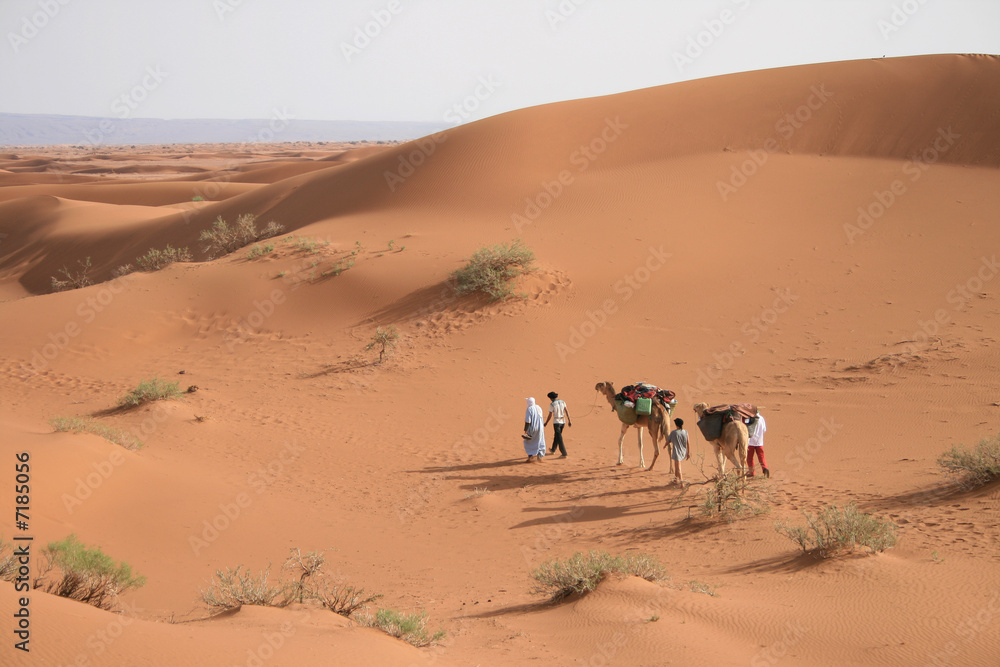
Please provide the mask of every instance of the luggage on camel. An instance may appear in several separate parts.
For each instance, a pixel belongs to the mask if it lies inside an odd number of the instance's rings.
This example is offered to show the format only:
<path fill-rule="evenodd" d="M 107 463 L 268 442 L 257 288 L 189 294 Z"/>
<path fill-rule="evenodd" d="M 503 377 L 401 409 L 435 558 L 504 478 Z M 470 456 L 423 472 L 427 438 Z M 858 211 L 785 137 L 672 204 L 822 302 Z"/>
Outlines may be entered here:
<path fill-rule="evenodd" d="M 756 406 L 745 403 L 743 404 L 726 404 L 713 406 L 705 409 L 697 424 L 703 435 L 707 441 L 718 440 L 721 436 L 724 424 L 738 420 L 743 421 L 750 420 L 751 424 L 756 427 L 758 411 Z"/>
<path fill-rule="evenodd" d="M 654 399 L 670 413 L 676 404 L 674 391 L 660 389 L 654 385 L 644 382 L 639 382 L 632 385 L 625 386 L 614 398 L 616 403 L 620 402 L 629 408 L 634 408 L 638 415 L 649 415 L 652 411 L 652 403 Z"/>
<path fill-rule="evenodd" d="M 623 401 L 615 400 L 615 408 L 621 422 L 630 426 L 635 424 L 638 418 L 638 415 L 634 405 L 628 405 Z"/>

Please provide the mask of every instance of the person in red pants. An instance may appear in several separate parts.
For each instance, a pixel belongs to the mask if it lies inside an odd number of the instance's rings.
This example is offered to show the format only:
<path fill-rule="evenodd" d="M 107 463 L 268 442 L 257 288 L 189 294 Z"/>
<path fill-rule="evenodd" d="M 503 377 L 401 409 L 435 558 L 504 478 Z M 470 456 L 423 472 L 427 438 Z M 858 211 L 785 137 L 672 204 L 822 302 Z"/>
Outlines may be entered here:
<path fill-rule="evenodd" d="M 755 453 L 762 468 L 765 477 L 769 478 L 769 469 L 767 466 L 764 453 L 764 435 L 766 431 L 766 423 L 762 414 L 758 413 L 756 420 L 756 424 L 749 424 L 747 428 L 752 428 L 752 433 L 749 438 L 747 459 L 748 473 L 749 478 L 755 476 L 753 460 Z"/>

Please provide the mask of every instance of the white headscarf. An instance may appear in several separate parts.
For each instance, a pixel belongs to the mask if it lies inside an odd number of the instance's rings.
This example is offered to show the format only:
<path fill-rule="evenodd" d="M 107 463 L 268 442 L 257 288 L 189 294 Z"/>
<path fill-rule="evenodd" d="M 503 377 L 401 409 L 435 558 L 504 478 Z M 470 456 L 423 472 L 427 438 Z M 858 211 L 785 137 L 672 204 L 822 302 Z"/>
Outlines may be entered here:
<path fill-rule="evenodd" d="M 527 407 L 524 421 L 529 424 L 529 433 L 535 434 L 534 433 L 542 429 L 542 410 L 536 403 L 533 397 L 526 398 L 527 403 Z"/>

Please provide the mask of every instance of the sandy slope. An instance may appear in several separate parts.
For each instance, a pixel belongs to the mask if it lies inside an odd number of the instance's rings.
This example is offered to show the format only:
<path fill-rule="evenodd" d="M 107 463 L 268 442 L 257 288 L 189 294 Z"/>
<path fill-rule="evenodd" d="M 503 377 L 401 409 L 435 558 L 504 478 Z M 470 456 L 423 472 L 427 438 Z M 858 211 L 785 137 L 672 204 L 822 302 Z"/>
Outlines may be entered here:
<path fill-rule="evenodd" d="M 286 622 L 298 629 L 266 664 L 377 664 L 740 664 L 991 664 L 1000 650 L 999 488 L 956 493 L 935 470 L 940 452 L 996 432 L 1000 418 L 997 275 L 1000 144 L 995 56 L 938 56 L 830 64 L 725 77 L 513 112 L 403 146 L 360 148 L 301 146 L 237 155 L 220 146 L 192 156 L 193 175 L 170 152 L 118 157 L 146 167 L 118 180 L 61 184 L 42 179 L 80 156 L 36 151 L 2 156 L 0 179 L 0 302 L 3 451 L 30 451 L 36 464 L 32 529 L 38 544 L 72 533 L 133 565 L 149 582 L 124 600 L 137 618 L 103 654 L 94 650 L 95 633 L 122 618 L 34 593 L 36 661 L 2 648 L 14 664 L 65 664 L 82 655 L 93 664 L 248 664 L 246 653 Z M 618 423 L 591 391 L 598 379 L 624 384 L 641 378 L 676 390 L 685 420 L 694 402 L 750 401 L 766 407 L 773 513 L 727 525 L 697 518 L 703 486 L 670 488 L 663 458 L 652 472 L 639 472 L 633 434 L 628 436 L 625 467 L 614 467 Z M 428 614 L 448 635 L 442 647 L 419 651 L 316 611 L 245 609 L 231 618 L 171 625 L 164 619 L 199 619 L 198 593 L 219 566 L 279 567 L 291 548 L 328 549 L 330 575 L 384 595 L 381 605 Z M 188 246 L 203 260 L 197 237 L 215 218 L 248 212 L 285 224 L 287 233 L 264 258 L 248 261 L 244 252 L 57 294 L 44 293 L 57 269 L 89 254 L 99 279 L 151 247 Z M 901 525 L 899 547 L 876 557 L 815 561 L 773 530 L 773 521 L 852 501 Z M 672 575 L 663 587 L 636 579 L 606 583 L 592 596 L 549 607 L 531 594 L 530 570 L 545 560 L 592 548 L 655 554 Z M 452 297 L 446 278 L 476 247 L 519 237 L 535 250 L 540 268 L 519 287 L 525 298 L 497 305 Z M 92 436 L 49 433 L 48 418 L 105 411 L 138 380 L 156 375 L 199 387 L 183 399 L 101 419 L 141 434 L 146 448 L 132 453 Z M 553 389 L 571 405 L 570 458 L 526 467 L 518 441 L 524 397 Z M 358 363 L 376 325 L 395 324 L 403 336 L 398 354 L 381 366 Z M 688 477 L 699 482 L 707 445 L 695 435 Z M 314 253 L 293 241 L 297 235 L 319 240 Z M 352 257 L 356 263 L 340 275 L 322 275 Z M 11 494 L 0 494 L 0 514 L 10 516 Z M 4 617 L 15 602 L 3 587 Z M 693 579 L 719 595 L 694 592 Z"/>

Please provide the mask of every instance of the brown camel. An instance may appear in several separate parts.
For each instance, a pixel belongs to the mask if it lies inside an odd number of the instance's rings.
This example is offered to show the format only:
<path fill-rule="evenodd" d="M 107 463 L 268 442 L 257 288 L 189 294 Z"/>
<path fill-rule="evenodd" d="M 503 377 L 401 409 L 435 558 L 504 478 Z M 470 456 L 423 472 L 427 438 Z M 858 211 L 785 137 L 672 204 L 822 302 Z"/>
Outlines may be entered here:
<path fill-rule="evenodd" d="M 717 439 L 708 442 L 713 445 L 721 477 L 725 475 L 726 457 L 735 465 L 739 476 L 744 476 L 748 450 L 748 431 L 746 425 L 739 419 L 723 425 L 721 436 Z M 700 420 L 709 406 L 705 403 L 698 403 L 693 408 Z"/>
<path fill-rule="evenodd" d="M 638 434 L 639 453 L 640 457 L 639 467 L 644 469 L 643 443 L 642 428 L 647 429 L 653 442 L 654 450 L 654 457 L 648 470 L 652 470 L 659 455 L 658 437 L 662 436 L 666 440 L 671 430 L 669 416 L 666 410 L 654 399 L 652 406 L 652 411 L 650 415 L 639 415 L 635 423 L 630 425 L 623 421 L 619 441 L 619 457 L 617 465 L 624 465 L 624 459 L 623 444 L 626 432 L 630 426 L 634 426 Z M 613 410 L 617 411 L 614 397 L 617 392 L 611 382 L 600 382 L 596 384 L 595 389 L 606 397 Z"/>

